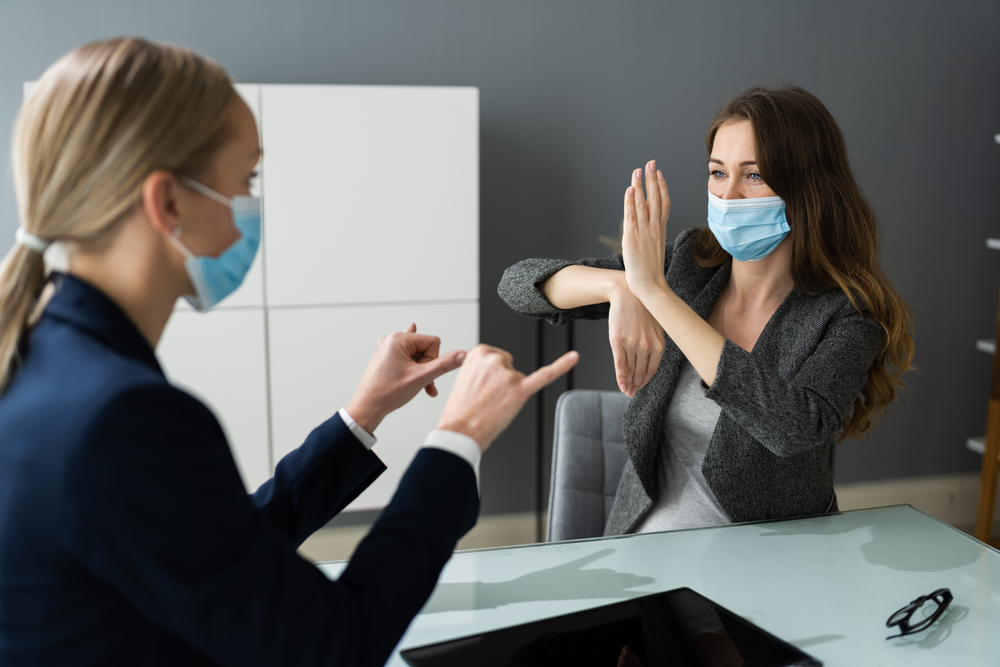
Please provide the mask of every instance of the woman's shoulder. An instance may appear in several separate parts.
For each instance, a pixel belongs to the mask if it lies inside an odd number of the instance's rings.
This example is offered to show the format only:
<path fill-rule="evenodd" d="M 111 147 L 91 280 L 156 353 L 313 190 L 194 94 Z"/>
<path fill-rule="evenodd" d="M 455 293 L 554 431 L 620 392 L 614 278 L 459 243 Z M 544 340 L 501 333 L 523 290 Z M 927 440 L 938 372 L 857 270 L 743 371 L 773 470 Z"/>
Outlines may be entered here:
<path fill-rule="evenodd" d="M 841 288 L 818 285 L 803 284 L 796 286 L 794 291 L 798 296 L 799 307 L 819 312 L 827 313 L 840 317 L 856 316 L 861 317 L 870 317 L 869 311 L 857 297 L 852 300 Z"/>
<path fill-rule="evenodd" d="M 802 322 L 808 322 L 810 327 L 827 332 L 841 332 L 837 335 L 847 335 L 875 344 L 884 340 L 885 329 L 872 315 L 859 298 L 852 299 L 840 288 L 810 288 L 801 286 L 792 291 L 795 297 L 790 305 L 789 313 Z"/>

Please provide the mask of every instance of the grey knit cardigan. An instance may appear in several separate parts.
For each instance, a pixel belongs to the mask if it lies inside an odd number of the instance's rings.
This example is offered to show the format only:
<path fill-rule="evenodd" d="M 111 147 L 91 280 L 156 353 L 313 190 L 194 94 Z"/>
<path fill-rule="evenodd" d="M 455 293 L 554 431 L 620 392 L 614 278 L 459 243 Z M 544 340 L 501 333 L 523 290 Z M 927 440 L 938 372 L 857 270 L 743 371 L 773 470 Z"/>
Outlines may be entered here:
<path fill-rule="evenodd" d="M 811 296 L 795 287 L 774 313 L 750 353 L 726 339 L 712 387 L 702 384 L 705 395 L 722 408 L 703 463 L 702 474 L 732 522 L 754 521 L 837 511 L 829 456 L 833 439 L 865 383 L 868 370 L 885 341 L 885 331 L 876 321 L 857 312 L 843 292 L 837 289 Z M 659 491 L 656 461 L 663 432 L 663 420 L 685 358 L 679 348 L 667 336 L 666 347 L 656 374 L 634 397 L 626 410 L 623 427 L 628 458 L 605 529 L 606 536 L 632 532 L 652 507 Z M 505 270 L 497 291 L 514 311 L 560 325 L 572 319 L 603 319 L 609 315 L 608 302 L 565 310 L 554 308 L 537 286 L 560 269 L 573 264 L 606 269 L 625 270 L 621 254 L 606 258 L 581 260 L 527 259 Z M 730 275 L 731 261 L 712 269 L 699 268 L 693 257 L 697 228 L 683 231 L 665 254 L 665 273 L 669 286 L 704 319 L 708 317 Z"/>

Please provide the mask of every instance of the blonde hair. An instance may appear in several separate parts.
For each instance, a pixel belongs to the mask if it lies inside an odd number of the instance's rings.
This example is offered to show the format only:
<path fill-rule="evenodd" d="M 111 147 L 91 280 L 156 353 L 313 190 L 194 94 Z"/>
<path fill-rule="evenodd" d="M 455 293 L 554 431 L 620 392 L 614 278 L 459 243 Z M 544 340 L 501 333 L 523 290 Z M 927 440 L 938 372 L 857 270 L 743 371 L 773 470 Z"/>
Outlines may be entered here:
<path fill-rule="evenodd" d="M 228 109 L 237 97 L 228 74 L 220 65 L 185 48 L 132 38 L 118 38 L 87 44 L 63 56 L 45 72 L 18 116 L 13 135 L 12 160 L 20 224 L 25 231 L 49 242 L 60 242 L 79 247 L 96 247 L 110 239 L 116 229 L 141 203 L 143 181 L 154 171 L 167 170 L 179 175 L 198 176 L 207 169 L 214 154 L 229 138 Z M 43 254 L 17 243 L 0 264 L 0 394 L 8 386 L 20 361 L 18 350 L 45 283 Z"/>

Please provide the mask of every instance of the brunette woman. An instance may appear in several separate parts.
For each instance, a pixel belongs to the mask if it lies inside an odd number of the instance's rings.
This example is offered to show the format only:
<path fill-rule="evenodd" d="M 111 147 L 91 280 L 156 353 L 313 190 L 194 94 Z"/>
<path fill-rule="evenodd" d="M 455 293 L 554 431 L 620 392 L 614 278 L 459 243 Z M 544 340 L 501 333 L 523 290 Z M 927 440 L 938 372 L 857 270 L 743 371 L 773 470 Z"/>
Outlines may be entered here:
<path fill-rule="evenodd" d="M 708 227 L 683 230 L 670 247 L 665 244 L 670 201 L 666 184 L 654 161 L 635 171 L 624 196 L 623 253 L 608 258 L 577 261 L 527 259 L 507 269 L 497 291 L 514 310 L 558 324 L 574 318 L 607 319 L 619 388 L 632 398 L 624 417 L 624 434 L 629 456 L 605 528 L 606 534 L 666 530 L 830 512 L 837 509 L 828 455 L 834 442 L 867 434 L 894 398 L 913 356 L 910 309 L 884 274 L 879 256 L 879 223 L 852 174 L 842 133 L 827 108 L 814 96 L 798 87 L 747 89 L 719 110 L 707 133 Z"/>

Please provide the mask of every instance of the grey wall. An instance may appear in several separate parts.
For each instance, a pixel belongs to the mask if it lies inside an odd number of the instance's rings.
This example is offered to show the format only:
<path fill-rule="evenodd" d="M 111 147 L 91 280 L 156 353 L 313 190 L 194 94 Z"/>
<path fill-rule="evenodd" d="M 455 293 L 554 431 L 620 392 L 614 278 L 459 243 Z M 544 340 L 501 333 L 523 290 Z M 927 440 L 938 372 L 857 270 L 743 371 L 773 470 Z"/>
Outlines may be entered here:
<path fill-rule="evenodd" d="M 0 155 L 9 154 L 8 135 L 21 100 L 21 82 L 37 78 L 56 57 L 85 41 L 126 33 L 188 45 L 220 61 L 240 82 L 471 85 L 481 88 L 482 339 L 511 351 L 520 369 L 531 370 L 535 360 L 536 323 L 514 316 L 494 294 L 502 269 L 527 256 L 585 257 L 606 254 L 594 236 L 614 234 L 630 170 L 655 157 L 674 197 L 670 234 L 704 221 L 706 172 L 703 136 L 714 110 L 732 93 L 760 81 L 793 81 L 819 96 L 842 123 L 857 172 L 884 221 L 885 260 L 916 313 L 917 372 L 909 376 L 910 389 L 868 440 L 839 447 L 835 475 L 840 482 L 974 470 L 980 459 L 964 449 L 965 437 L 983 432 L 989 376 L 988 357 L 973 350 L 973 339 L 993 335 L 1000 270 L 1000 254 L 984 249 L 984 237 L 1000 234 L 1000 215 L 994 205 L 1000 186 L 1000 149 L 991 138 L 1000 128 L 1000 5 L 997 0 L 804 2 L 793 0 L 659 2 L 354 0 L 350 2 L 193 0 L 156 3 L 127 0 L 0 0 Z M 483 466 L 483 503 L 486 513 L 534 508 L 536 409 L 531 405 L 487 454 Z M 615 387 L 604 326 L 584 322 L 575 337 L 584 358 L 576 374 L 577 387 Z M 17 219 L 8 167 L 0 179 L 0 252 L 10 247 Z M 553 358 L 565 344 L 564 331 L 546 326 L 547 356 Z M 558 390 L 546 391 L 542 413 L 549 416 Z"/>

